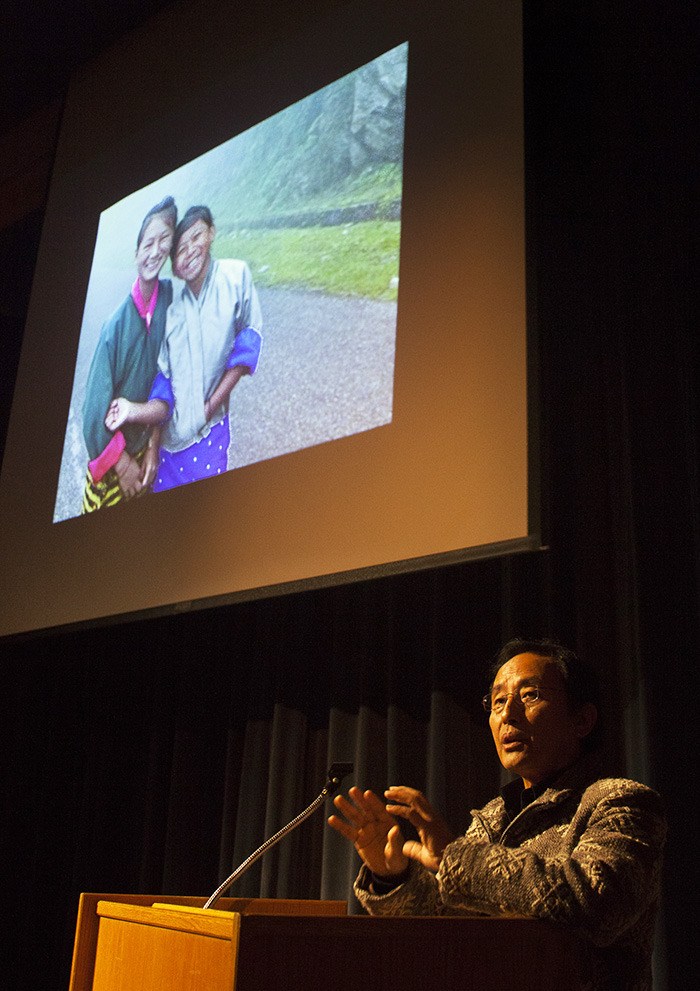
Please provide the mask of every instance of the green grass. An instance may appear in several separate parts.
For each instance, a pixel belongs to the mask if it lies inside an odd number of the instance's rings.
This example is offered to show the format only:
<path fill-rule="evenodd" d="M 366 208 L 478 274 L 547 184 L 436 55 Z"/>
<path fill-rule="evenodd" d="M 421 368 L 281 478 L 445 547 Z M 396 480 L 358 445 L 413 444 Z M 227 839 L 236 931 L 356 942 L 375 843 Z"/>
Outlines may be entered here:
<path fill-rule="evenodd" d="M 238 257 L 249 263 L 257 286 L 314 290 L 339 295 L 354 295 L 383 300 L 396 300 L 398 292 L 398 268 L 400 223 L 396 221 L 371 221 L 334 227 L 317 227 L 274 230 L 250 230 L 227 234 L 219 232 L 212 248 L 217 258 Z"/>
<path fill-rule="evenodd" d="M 386 163 L 367 168 L 360 172 L 335 182 L 325 190 L 307 196 L 300 202 L 292 194 L 296 191 L 292 185 L 288 197 L 276 196 L 274 207 L 257 202 L 254 193 L 232 197 L 228 200 L 214 199 L 209 203 L 219 226 L 232 229 L 272 216 L 276 218 L 285 214 L 297 215 L 304 212 L 308 213 L 327 210 L 339 207 L 370 203 L 385 203 L 402 199 L 402 169 L 399 163 Z"/>
<path fill-rule="evenodd" d="M 245 219 L 236 216 L 232 208 L 233 202 L 215 200 L 210 203 L 216 220 L 217 234 L 213 247 L 214 256 L 242 258 L 249 263 L 257 284 L 268 287 L 290 287 L 322 291 L 330 294 L 363 296 L 368 298 L 396 301 L 397 293 L 400 223 L 396 221 L 371 221 L 328 227 L 266 229 L 257 227 L 244 229 L 242 224 L 263 222 L 267 214 L 279 220 L 280 210 L 271 211 L 261 209 Z M 335 208 L 371 203 L 388 203 L 401 198 L 402 170 L 399 163 L 386 163 L 365 170 L 333 185 L 332 189 L 307 197 L 303 205 L 296 203 L 289 213 L 318 213 Z M 110 263 L 117 268 L 134 268 L 133 243 L 119 239 L 111 247 Z M 162 278 L 171 275 L 169 262 L 162 271 Z"/>
<path fill-rule="evenodd" d="M 341 183 L 336 184 L 331 190 L 307 198 L 303 206 L 306 211 L 320 210 L 366 203 L 385 203 L 401 198 L 402 188 L 402 172 L 400 167 L 393 163 L 366 170 L 358 175 L 349 177 Z"/>

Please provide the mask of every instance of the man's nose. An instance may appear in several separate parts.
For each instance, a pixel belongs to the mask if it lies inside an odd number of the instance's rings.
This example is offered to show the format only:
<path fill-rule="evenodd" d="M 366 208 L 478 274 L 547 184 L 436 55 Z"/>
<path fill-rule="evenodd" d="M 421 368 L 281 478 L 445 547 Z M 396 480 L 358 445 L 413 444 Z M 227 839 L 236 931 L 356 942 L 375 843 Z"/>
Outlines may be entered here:
<path fill-rule="evenodd" d="M 521 708 L 520 701 L 515 694 L 510 693 L 506 695 L 504 705 L 501 714 L 502 721 L 512 721 L 518 713 Z"/>

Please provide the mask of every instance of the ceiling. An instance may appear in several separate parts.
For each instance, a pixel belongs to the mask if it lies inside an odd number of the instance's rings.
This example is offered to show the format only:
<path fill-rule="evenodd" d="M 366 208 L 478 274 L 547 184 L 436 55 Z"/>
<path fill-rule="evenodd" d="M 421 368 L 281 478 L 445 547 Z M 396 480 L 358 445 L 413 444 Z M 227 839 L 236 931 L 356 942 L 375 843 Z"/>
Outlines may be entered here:
<path fill-rule="evenodd" d="M 78 66 L 93 57 L 123 34 L 136 27 L 159 10 L 173 4 L 173 0 L 4 0 L 0 6 L 0 133 L 9 130 L 34 111 L 62 97 L 71 74 Z"/>
<path fill-rule="evenodd" d="M 123 35 L 134 29 L 160 11 L 190 3 L 192 0 L 0 0 L 0 134 L 6 133 L 37 110 L 63 98 L 72 74 L 79 66 L 93 58 Z M 322 13 L 345 0 L 277 0 L 272 4 L 267 0 L 218 0 L 220 11 L 227 3 L 232 10 L 224 15 L 234 17 L 238 38 L 246 36 L 264 22 L 268 31 L 274 30 L 273 24 L 284 33 L 291 22 Z"/>

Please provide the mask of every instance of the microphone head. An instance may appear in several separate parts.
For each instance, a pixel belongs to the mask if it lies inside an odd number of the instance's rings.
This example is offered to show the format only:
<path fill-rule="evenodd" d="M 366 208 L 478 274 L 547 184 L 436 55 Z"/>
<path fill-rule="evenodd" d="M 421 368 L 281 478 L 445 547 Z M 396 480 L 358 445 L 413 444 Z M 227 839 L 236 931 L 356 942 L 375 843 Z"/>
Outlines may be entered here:
<path fill-rule="evenodd" d="M 339 787 L 343 778 L 354 771 L 354 764 L 346 762 L 334 762 L 331 766 L 328 772 L 328 782 L 325 790 L 328 795 L 333 794 Z"/>

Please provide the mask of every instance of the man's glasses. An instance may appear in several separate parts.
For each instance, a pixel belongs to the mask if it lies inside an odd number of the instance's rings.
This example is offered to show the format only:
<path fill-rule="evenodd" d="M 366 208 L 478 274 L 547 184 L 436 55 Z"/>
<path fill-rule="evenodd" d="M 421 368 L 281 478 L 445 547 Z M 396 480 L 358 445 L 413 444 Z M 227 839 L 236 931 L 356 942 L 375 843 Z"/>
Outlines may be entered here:
<path fill-rule="evenodd" d="M 531 708 L 545 697 L 547 692 L 556 691 L 565 691 L 565 689 L 552 688 L 533 685 L 523 686 L 515 692 L 503 693 L 499 692 L 494 695 L 488 694 L 482 698 L 483 707 L 487 713 L 501 714 L 504 710 L 509 699 L 513 700 L 525 708 Z"/>

